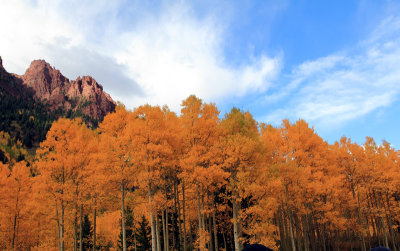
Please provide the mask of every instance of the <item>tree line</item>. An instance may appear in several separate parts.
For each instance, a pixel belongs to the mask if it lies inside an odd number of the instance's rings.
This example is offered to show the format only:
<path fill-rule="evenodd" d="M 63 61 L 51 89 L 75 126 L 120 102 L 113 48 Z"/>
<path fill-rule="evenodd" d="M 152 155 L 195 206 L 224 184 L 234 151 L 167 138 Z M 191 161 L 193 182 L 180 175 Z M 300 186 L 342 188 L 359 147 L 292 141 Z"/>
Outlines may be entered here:
<path fill-rule="evenodd" d="M 275 250 L 366 250 L 379 244 L 399 251 L 400 181 L 399 152 L 386 141 L 379 145 L 368 137 L 362 146 L 345 137 L 329 145 L 303 119 L 292 123 L 285 119 L 279 127 L 257 123 L 250 113 L 234 108 L 221 119 L 217 107 L 192 95 L 183 101 L 179 117 L 167 107 L 144 105 L 129 111 L 120 104 L 113 113 L 108 114 L 96 129 L 89 128 L 79 119 L 61 118 L 54 122 L 32 161 L 17 161 L 3 153 L 8 161 L 0 166 L 0 250 L 11 250 L 232 250 L 239 251 L 248 243 L 261 243 Z"/>

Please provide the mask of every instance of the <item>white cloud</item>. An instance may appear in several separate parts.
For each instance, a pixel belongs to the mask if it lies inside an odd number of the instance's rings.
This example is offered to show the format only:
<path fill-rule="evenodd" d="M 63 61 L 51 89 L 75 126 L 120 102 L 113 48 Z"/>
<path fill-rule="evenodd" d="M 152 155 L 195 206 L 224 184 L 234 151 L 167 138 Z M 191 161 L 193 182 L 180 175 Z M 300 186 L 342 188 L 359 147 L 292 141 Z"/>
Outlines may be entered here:
<path fill-rule="evenodd" d="M 44 59 L 57 68 L 66 76 L 73 79 L 78 76 L 91 75 L 104 86 L 105 90 L 115 98 L 124 97 L 129 93 L 129 97 L 143 95 L 142 91 L 135 81 L 126 76 L 126 67 L 118 64 L 112 56 L 106 54 L 110 52 L 104 38 L 114 32 L 116 26 L 113 13 L 117 12 L 118 8 L 117 1 L 96 1 L 95 5 L 89 1 L 67 1 L 69 2 L 41 0 L 37 1 L 3 1 L 0 10 L 0 28 L 4 35 L 0 40 L 0 55 L 3 59 L 3 64 L 8 71 L 22 75 L 33 59 Z M 108 21 L 102 28 L 98 28 L 105 16 L 111 16 Z"/>
<path fill-rule="evenodd" d="M 389 106 L 400 98 L 400 17 L 388 17 L 371 34 L 369 38 L 361 42 L 351 50 L 337 53 L 328 56 L 304 63 L 296 67 L 291 74 L 289 84 L 281 88 L 276 93 L 268 94 L 275 99 L 271 102 L 281 102 L 282 108 L 267 115 L 264 119 L 275 124 L 285 118 L 297 119 L 303 118 L 315 125 L 326 127 L 336 126 L 352 119 L 358 118 L 378 109 Z"/>
<path fill-rule="evenodd" d="M 0 29 L 2 33 L 2 37 L 0 40 L 0 54 L 3 58 L 4 65 L 10 71 L 22 74 L 26 68 L 33 59 L 42 58 L 46 55 L 46 44 L 60 43 L 62 40 L 61 46 L 69 46 L 79 44 L 83 37 L 71 26 L 66 23 L 52 11 L 45 7 L 39 3 L 19 1 L 2 1 L 0 11 Z"/>
<path fill-rule="evenodd" d="M 135 105 L 146 102 L 157 104 L 167 103 L 175 110 L 179 110 L 179 103 L 190 94 L 195 94 L 209 101 L 214 101 L 220 98 L 241 96 L 250 92 L 263 91 L 267 89 L 270 81 L 275 77 L 279 68 L 279 58 L 271 58 L 264 55 L 253 60 L 248 64 L 237 67 L 232 67 L 224 61 L 223 48 L 224 31 L 216 19 L 210 17 L 200 20 L 193 17 L 189 8 L 181 5 L 174 5 L 160 17 L 155 17 L 142 24 L 136 31 L 125 34 L 122 48 L 117 54 L 118 62 L 129 66 L 131 76 L 145 89 L 147 96 L 127 102 L 128 104 Z"/>
<path fill-rule="evenodd" d="M 195 94 L 208 101 L 216 101 L 220 98 L 235 97 L 269 89 L 270 81 L 279 73 L 280 57 L 269 57 L 265 55 L 255 58 L 249 58 L 247 63 L 234 67 L 226 61 L 223 53 L 226 24 L 222 18 L 210 15 L 199 17 L 190 6 L 182 2 L 172 5 L 165 3 L 153 13 L 143 9 L 141 2 L 136 2 L 137 8 L 132 12 L 141 16 L 129 18 L 127 2 L 121 1 L 81 1 L 52 1 L 40 0 L 30 2 L 5 0 L 0 9 L 0 29 L 4 35 L 0 40 L 0 53 L 7 71 L 22 74 L 32 59 L 43 58 L 71 78 L 88 73 L 104 85 L 104 89 L 117 99 L 131 107 L 145 103 L 167 105 L 179 112 L 179 103 L 190 94 Z"/>

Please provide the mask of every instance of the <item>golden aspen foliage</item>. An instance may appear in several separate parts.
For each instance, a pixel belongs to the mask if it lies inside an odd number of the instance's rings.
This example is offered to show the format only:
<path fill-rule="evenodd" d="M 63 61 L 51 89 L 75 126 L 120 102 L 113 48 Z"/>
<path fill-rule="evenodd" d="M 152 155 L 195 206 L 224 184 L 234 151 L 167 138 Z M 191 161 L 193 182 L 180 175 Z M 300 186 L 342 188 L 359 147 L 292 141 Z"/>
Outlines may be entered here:
<path fill-rule="evenodd" d="M 324 141 L 304 119 L 293 122 L 284 119 L 280 126 L 259 124 L 250 113 L 234 108 L 222 118 L 216 105 L 192 95 L 183 101 L 179 116 L 166 106 L 142 105 L 130 111 L 119 103 L 114 112 L 108 114 L 96 129 L 89 128 L 79 119 L 59 119 L 53 123 L 44 140 L 36 151 L 35 158 L 5 132 L 0 132 L 0 250 L 185 250 L 240 250 L 249 243 L 261 243 L 274 250 L 292 251 L 301 250 L 367 250 L 375 246 L 383 246 L 399 251 L 400 194 L 400 152 L 387 142 L 377 143 L 369 136 L 361 146 L 345 136 L 333 144 Z"/>

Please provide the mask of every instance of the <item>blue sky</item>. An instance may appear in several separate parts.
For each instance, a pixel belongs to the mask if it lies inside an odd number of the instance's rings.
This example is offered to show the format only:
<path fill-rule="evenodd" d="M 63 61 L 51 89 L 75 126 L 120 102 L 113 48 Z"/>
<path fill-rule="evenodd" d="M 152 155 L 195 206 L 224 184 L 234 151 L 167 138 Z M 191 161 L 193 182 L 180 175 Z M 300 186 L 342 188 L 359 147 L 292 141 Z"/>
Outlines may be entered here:
<path fill-rule="evenodd" d="M 167 105 L 173 110 L 179 113 L 181 101 L 190 94 L 195 94 L 208 102 L 215 102 L 223 114 L 235 106 L 251 112 L 258 121 L 279 125 L 284 117 L 294 121 L 302 117 L 325 139 L 330 143 L 345 135 L 362 144 L 366 136 L 372 136 L 379 143 L 384 139 L 400 148 L 400 135 L 397 130 L 400 110 L 400 14 L 400 1 L 217 1 L 77 1 L 52 1 L 48 0 L 26 1 L 4 0 L 0 9 L 0 55 L 7 70 L 22 75 L 32 59 L 43 58 L 71 79 L 84 75 L 92 75 L 115 100 L 122 101 L 129 109 L 145 103 Z"/>

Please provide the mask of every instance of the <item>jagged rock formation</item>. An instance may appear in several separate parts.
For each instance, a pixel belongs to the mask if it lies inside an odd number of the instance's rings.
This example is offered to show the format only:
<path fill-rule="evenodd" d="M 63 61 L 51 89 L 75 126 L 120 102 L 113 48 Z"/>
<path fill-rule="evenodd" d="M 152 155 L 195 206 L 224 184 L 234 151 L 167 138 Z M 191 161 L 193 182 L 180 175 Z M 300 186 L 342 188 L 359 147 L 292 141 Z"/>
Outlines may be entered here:
<path fill-rule="evenodd" d="M 103 91 L 103 87 L 99 84 L 90 76 L 79 77 L 75 80 L 71 81 L 60 73 L 61 72 L 43 60 L 34 60 L 23 76 L 16 76 L 21 79 L 23 84 L 30 89 L 32 89 L 35 97 L 40 100 L 49 104 L 52 109 L 62 108 L 66 111 L 70 110 L 74 112 L 78 110 L 83 114 L 96 120 L 100 120 L 109 112 L 114 111 L 116 104 L 109 95 Z"/>
<path fill-rule="evenodd" d="M 71 81 L 60 73 L 60 71 L 52 67 L 43 60 L 34 60 L 23 76 L 9 73 L 3 68 L 1 56 L 0 59 L 0 130 L 8 133 L 13 138 L 22 142 L 26 147 L 34 149 L 39 146 L 40 142 L 45 139 L 46 134 L 54 120 L 60 117 L 74 118 L 75 117 L 81 117 L 89 126 L 94 127 L 101 121 L 106 114 L 115 110 L 115 103 L 108 94 L 104 92 L 102 86 L 95 81 L 92 77 L 87 76 Z"/>

